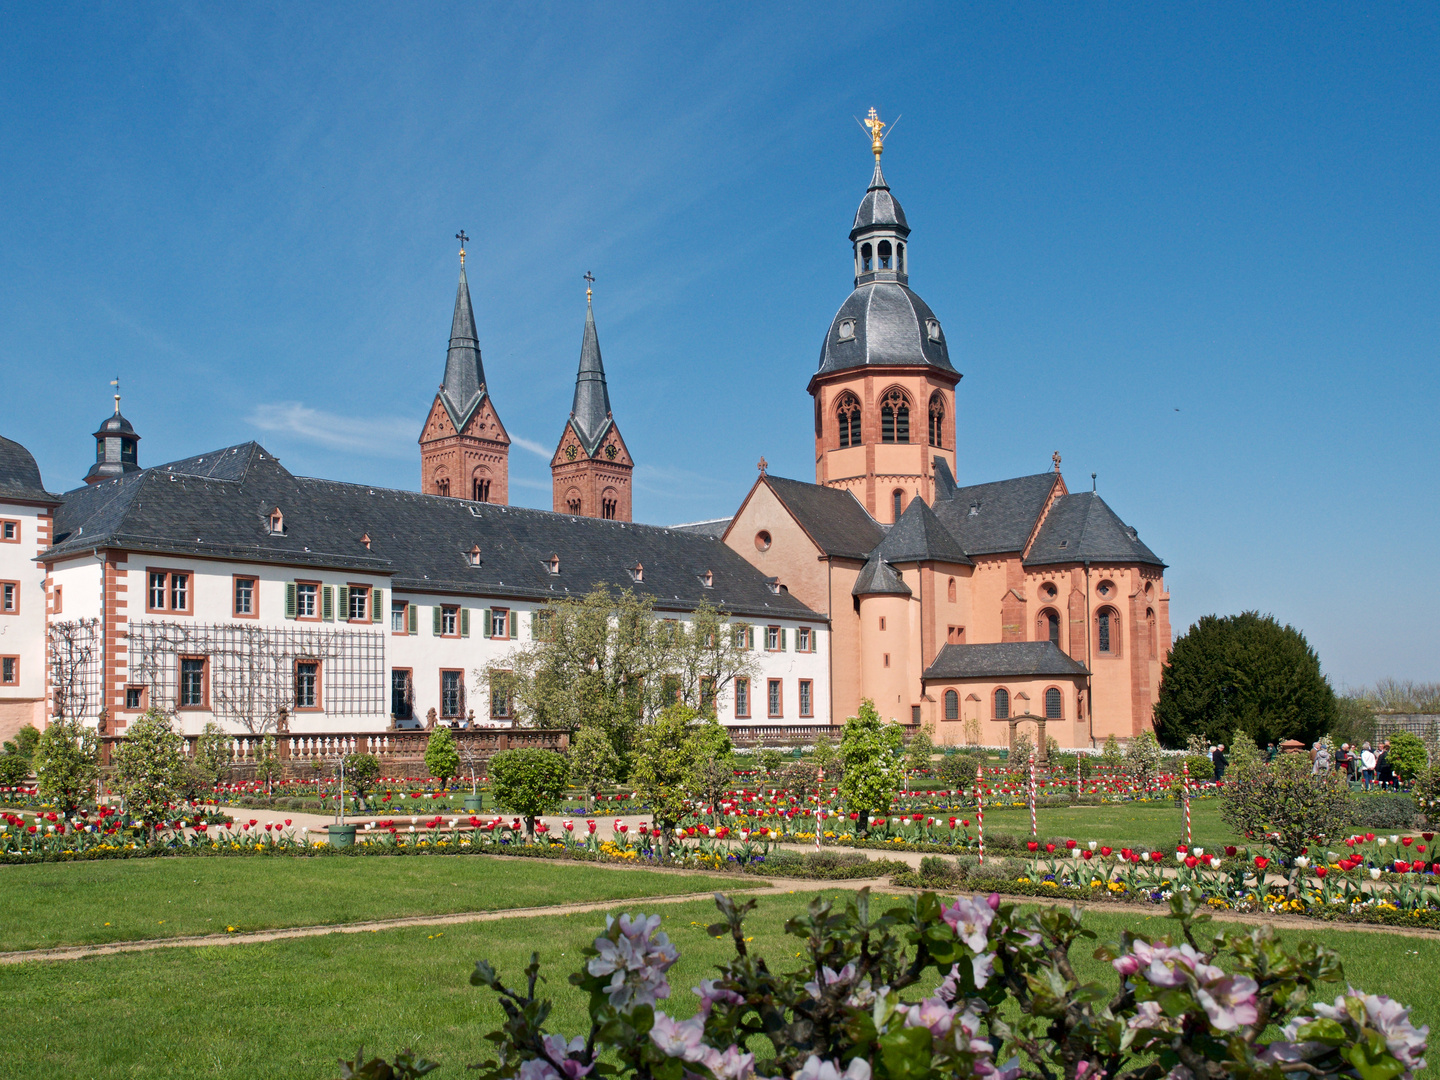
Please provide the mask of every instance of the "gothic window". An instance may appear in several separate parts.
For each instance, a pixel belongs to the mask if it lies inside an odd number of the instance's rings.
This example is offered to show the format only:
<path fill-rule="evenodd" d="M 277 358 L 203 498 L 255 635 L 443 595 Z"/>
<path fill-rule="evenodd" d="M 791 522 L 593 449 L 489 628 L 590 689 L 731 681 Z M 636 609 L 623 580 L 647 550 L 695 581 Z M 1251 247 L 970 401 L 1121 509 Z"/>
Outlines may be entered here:
<path fill-rule="evenodd" d="M 945 413 L 944 399 L 940 392 L 936 391 L 931 397 L 929 407 L 929 444 L 936 447 L 943 447 L 943 429 Z"/>
<path fill-rule="evenodd" d="M 1008 691 L 1003 688 L 995 690 L 994 697 L 994 714 L 996 719 L 1009 719 L 1009 708 L 1010 704 Z"/>
<path fill-rule="evenodd" d="M 901 390 L 894 388 L 887 392 L 882 399 L 881 410 L 882 442 L 889 443 L 906 443 L 910 442 L 909 429 L 909 401 Z"/>
<path fill-rule="evenodd" d="M 954 690 L 946 690 L 944 697 L 944 714 L 946 720 L 957 720 L 959 717 L 959 701 L 957 692 Z"/>
<path fill-rule="evenodd" d="M 889 240 L 882 240 L 878 246 L 878 253 L 880 262 L 879 267 L 882 271 L 891 269 L 892 248 Z"/>
<path fill-rule="evenodd" d="M 566 506 L 569 513 L 579 516 L 582 512 L 582 499 L 579 491 L 575 489 L 571 489 L 566 495 Z"/>
<path fill-rule="evenodd" d="M 894 519 L 898 521 L 903 514 L 904 506 L 904 492 L 900 489 L 896 489 L 892 494 L 892 506 Z"/>
<path fill-rule="evenodd" d="M 1119 633 L 1119 620 L 1118 613 L 1112 608 L 1107 607 L 1101 609 L 1096 616 L 1097 651 L 1103 655 L 1118 655 L 1120 646 Z"/>
<path fill-rule="evenodd" d="M 859 400 L 852 394 L 847 392 L 841 395 L 836 407 L 839 429 L 839 444 L 842 449 L 861 445 L 861 413 Z"/>
<path fill-rule="evenodd" d="M 436 481 L 436 494 L 442 496 L 448 497 L 450 493 L 450 484 L 448 478 L 444 478 Z"/>
<path fill-rule="evenodd" d="M 1037 628 L 1039 640 L 1047 640 L 1059 647 L 1060 643 L 1060 620 L 1058 615 L 1054 610 L 1048 609 L 1041 612 L 1038 618 Z"/>
<path fill-rule="evenodd" d="M 478 502 L 489 502 L 491 481 L 488 479 L 478 477 L 473 480 L 472 499 Z"/>
<path fill-rule="evenodd" d="M 618 493 L 612 488 L 606 488 L 601 497 L 603 518 L 612 520 L 616 518 L 618 506 Z"/>
<path fill-rule="evenodd" d="M 872 246 L 868 243 L 861 245 L 861 261 L 862 273 L 869 273 L 872 269 Z"/>
<path fill-rule="evenodd" d="M 1146 609 L 1146 619 L 1149 659 L 1158 659 L 1158 644 L 1156 618 L 1153 609 Z"/>
<path fill-rule="evenodd" d="M 1058 688 L 1052 687 L 1045 690 L 1045 714 L 1047 719 L 1062 719 L 1062 699 L 1061 692 Z"/>

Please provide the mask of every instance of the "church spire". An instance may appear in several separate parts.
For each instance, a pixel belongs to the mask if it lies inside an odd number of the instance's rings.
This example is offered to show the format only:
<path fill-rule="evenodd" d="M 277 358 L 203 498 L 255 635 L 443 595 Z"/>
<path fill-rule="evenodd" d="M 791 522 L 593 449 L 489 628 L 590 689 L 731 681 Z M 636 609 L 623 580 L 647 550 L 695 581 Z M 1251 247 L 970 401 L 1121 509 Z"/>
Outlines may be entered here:
<path fill-rule="evenodd" d="M 611 417 L 611 408 L 591 300 L 591 289 L 587 287 L 587 307 L 578 372 L 571 414 L 571 419 L 588 453 L 592 454 Z M 593 281 L 587 273 L 587 280 Z"/>
<path fill-rule="evenodd" d="M 485 392 L 485 378 L 468 282 L 463 263 L 464 251 L 462 246 L 461 253 L 462 262 L 457 289 L 447 359 L 441 393 L 457 429 L 463 428 Z"/>

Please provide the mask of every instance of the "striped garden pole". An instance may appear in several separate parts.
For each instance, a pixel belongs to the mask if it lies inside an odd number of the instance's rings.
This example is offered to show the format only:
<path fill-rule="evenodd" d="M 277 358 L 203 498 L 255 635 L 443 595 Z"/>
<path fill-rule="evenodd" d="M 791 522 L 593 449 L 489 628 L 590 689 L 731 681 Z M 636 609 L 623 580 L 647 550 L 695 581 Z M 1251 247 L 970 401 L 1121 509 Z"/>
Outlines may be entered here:
<path fill-rule="evenodd" d="M 1032 838 L 1038 838 L 1038 827 L 1036 806 L 1035 753 L 1032 749 L 1029 761 L 1029 804 L 1032 832 Z"/>
<path fill-rule="evenodd" d="M 1188 760 L 1183 765 L 1183 788 L 1185 843 L 1188 848 L 1193 842 L 1190 799 Z"/>
<path fill-rule="evenodd" d="M 977 766 L 976 792 L 977 804 L 978 856 L 979 863 L 983 865 L 984 861 L 984 825 L 983 802 L 983 766 Z"/>

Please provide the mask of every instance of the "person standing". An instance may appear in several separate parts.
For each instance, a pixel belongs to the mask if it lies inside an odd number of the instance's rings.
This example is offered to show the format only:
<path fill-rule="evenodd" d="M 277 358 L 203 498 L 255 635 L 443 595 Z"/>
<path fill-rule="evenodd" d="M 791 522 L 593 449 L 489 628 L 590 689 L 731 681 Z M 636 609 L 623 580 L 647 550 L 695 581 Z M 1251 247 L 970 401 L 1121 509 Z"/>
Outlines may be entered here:
<path fill-rule="evenodd" d="M 1362 744 L 1360 759 L 1361 777 L 1366 791 L 1370 790 L 1375 780 L 1377 759 L 1368 741 Z"/>
<path fill-rule="evenodd" d="M 1266 758 L 1267 764 L 1273 763 L 1278 754 L 1278 745 L 1273 741 L 1268 744 L 1266 752 Z"/>
<path fill-rule="evenodd" d="M 1335 763 L 1336 770 L 1348 781 L 1350 777 L 1349 775 L 1350 761 L 1350 747 L 1348 743 L 1343 743 L 1336 752 Z"/>
<path fill-rule="evenodd" d="M 1214 777 L 1217 784 L 1223 781 L 1224 773 L 1228 763 L 1223 744 L 1217 744 L 1212 753 L 1212 762 L 1214 773 Z"/>
<path fill-rule="evenodd" d="M 1380 744 L 1376 767 L 1377 773 L 1377 780 L 1381 787 L 1394 787 L 1394 771 L 1393 766 L 1389 759 L 1390 744 L 1388 740 Z"/>
<path fill-rule="evenodd" d="M 1323 741 L 1318 741 L 1314 745 L 1312 752 L 1313 756 L 1312 775 L 1323 776 L 1330 772 L 1330 759 L 1328 749 Z"/>

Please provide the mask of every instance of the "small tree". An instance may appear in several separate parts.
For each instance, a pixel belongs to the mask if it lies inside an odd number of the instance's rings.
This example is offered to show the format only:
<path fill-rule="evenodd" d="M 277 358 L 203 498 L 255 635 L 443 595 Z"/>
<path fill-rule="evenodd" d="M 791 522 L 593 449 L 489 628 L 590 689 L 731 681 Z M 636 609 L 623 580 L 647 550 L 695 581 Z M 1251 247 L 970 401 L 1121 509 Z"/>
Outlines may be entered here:
<path fill-rule="evenodd" d="M 489 771 L 494 797 L 499 806 L 524 818 L 528 837 L 533 841 L 536 817 L 555 811 L 563 802 L 569 775 L 569 763 L 564 756 L 553 751 L 536 748 L 524 748 L 503 751 L 490 758 Z"/>
<path fill-rule="evenodd" d="M 266 784 L 267 797 L 273 794 L 273 781 L 279 778 L 283 770 L 277 754 L 275 735 L 267 733 L 262 738 L 255 758 L 256 778 Z"/>
<path fill-rule="evenodd" d="M 472 785 L 472 797 L 478 793 L 478 779 L 481 765 L 485 762 L 485 755 L 476 740 L 471 737 L 460 741 L 457 749 L 465 772 L 470 776 Z"/>
<path fill-rule="evenodd" d="M 77 720 L 56 717 L 39 737 L 32 757 L 40 798 L 59 807 L 67 817 L 73 815 L 80 807 L 94 798 L 98 767 L 97 739 L 93 730 L 86 727 Z"/>
<path fill-rule="evenodd" d="M 827 736 L 822 735 L 817 738 L 812 751 L 811 758 L 813 763 L 821 772 L 822 780 L 830 777 L 831 770 L 835 768 L 839 760 L 834 741 Z"/>
<path fill-rule="evenodd" d="M 153 831 L 158 824 L 168 818 L 171 804 L 175 802 L 182 783 L 183 755 L 183 737 L 175 730 L 171 716 L 157 707 L 152 707 L 130 726 L 116 754 L 116 777 L 127 813 Z"/>
<path fill-rule="evenodd" d="M 1227 756 L 1228 761 L 1227 774 L 1233 777 L 1249 772 L 1266 763 L 1266 755 L 1247 733 L 1240 731 L 1235 734 L 1233 742 L 1228 749 Z"/>
<path fill-rule="evenodd" d="M 794 762 L 785 769 L 781 777 L 782 782 L 788 790 L 798 801 L 801 806 L 807 806 L 811 796 L 817 793 L 819 782 L 819 770 L 813 764 L 802 762 Z"/>
<path fill-rule="evenodd" d="M 1257 838 L 1269 833 L 1281 857 L 1289 863 L 1313 841 L 1333 840 L 1341 836 L 1349 820 L 1350 806 L 1347 784 L 1333 772 L 1313 775 L 1307 754 L 1287 754 L 1268 765 L 1261 765 L 1244 771 L 1226 786 L 1222 799 L 1221 817 L 1236 831 L 1249 838 Z"/>
<path fill-rule="evenodd" d="M 570 772 L 572 781 L 584 790 L 587 812 L 602 788 L 617 781 L 622 763 L 607 733 L 599 727 L 587 725 L 578 729 L 570 743 Z"/>
<path fill-rule="evenodd" d="M 1124 758 L 1122 749 L 1115 736 L 1110 734 L 1103 745 L 1100 757 L 1102 763 L 1108 772 L 1113 773 L 1122 768 Z"/>
<path fill-rule="evenodd" d="M 1387 760 L 1401 780 L 1407 783 L 1411 781 L 1423 772 L 1429 764 L 1426 748 L 1423 741 L 1417 736 L 1411 733 L 1402 731 L 1391 737 L 1387 755 Z"/>
<path fill-rule="evenodd" d="M 232 739 L 215 721 L 208 721 L 197 740 L 194 761 L 194 765 L 208 780 L 209 785 L 213 787 L 228 773 L 231 756 Z"/>
<path fill-rule="evenodd" d="M 772 775 L 784 765 L 784 756 L 775 748 L 762 748 L 756 756 L 758 762 L 767 775 Z"/>
<path fill-rule="evenodd" d="M 424 757 L 425 764 L 431 776 L 440 779 L 442 791 L 448 787 L 448 781 L 460 772 L 460 757 L 449 728 L 437 727 L 432 733 L 428 741 Z"/>
<path fill-rule="evenodd" d="M 961 752 L 944 755 L 937 769 L 938 778 L 950 789 L 962 790 L 976 783 L 977 772 L 982 760 L 979 754 Z"/>
<path fill-rule="evenodd" d="M 870 699 L 863 699 L 857 716 L 847 719 L 841 738 L 840 756 L 844 764 L 844 774 L 839 787 L 840 795 L 849 809 L 859 814 L 857 830 L 863 835 L 868 833 L 870 815 L 874 811 L 886 811 L 901 781 L 903 771 L 899 756 L 902 740 L 900 729 L 896 725 L 883 723 Z"/>
<path fill-rule="evenodd" d="M 349 784 L 358 802 L 363 806 L 368 806 L 368 796 L 381 773 L 381 766 L 378 757 L 367 753 L 355 753 L 346 756 L 343 760 L 345 781 Z"/>
<path fill-rule="evenodd" d="M 1161 758 L 1160 747 L 1152 731 L 1144 730 L 1139 736 L 1132 738 L 1125 750 L 1124 756 L 1126 769 L 1142 784 L 1149 785 L 1158 774 Z"/>
<path fill-rule="evenodd" d="M 18 729 L 13 739 L 5 741 L 3 745 L 3 752 L 16 754 L 28 762 L 32 759 L 35 750 L 42 734 L 31 724 L 27 724 Z"/>
<path fill-rule="evenodd" d="M 924 725 L 905 746 L 904 763 L 907 787 L 915 775 L 930 768 L 934 747 L 932 737 L 932 728 Z"/>
<path fill-rule="evenodd" d="M 735 762 L 732 743 L 727 731 L 713 716 L 707 716 L 691 727 L 690 744 L 690 765 L 686 781 L 689 789 L 713 810 L 723 798 L 734 782 Z"/>

